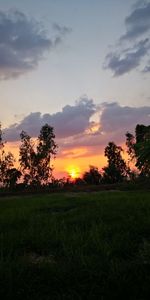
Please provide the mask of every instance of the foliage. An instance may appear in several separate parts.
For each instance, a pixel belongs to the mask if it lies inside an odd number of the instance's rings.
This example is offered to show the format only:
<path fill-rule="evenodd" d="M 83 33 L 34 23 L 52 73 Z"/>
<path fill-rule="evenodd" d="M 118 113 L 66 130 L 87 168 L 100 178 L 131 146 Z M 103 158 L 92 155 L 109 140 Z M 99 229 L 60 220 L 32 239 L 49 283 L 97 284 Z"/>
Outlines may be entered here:
<path fill-rule="evenodd" d="M 89 171 L 86 171 L 83 175 L 83 180 L 88 184 L 99 184 L 101 181 L 102 176 L 101 175 L 97 167 L 93 166 L 89 166 Z"/>
<path fill-rule="evenodd" d="M 19 158 L 20 168 L 16 169 L 14 165 L 15 160 L 11 152 L 5 153 L 5 143 L 3 140 L 3 135 L 0 123 L 0 187 L 4 187 L 13 189 L 17 184 L 19 179 L 21 178 L 20 182 L 26 187 L 30 185 L 33 189 L 47 185 L 62 187 L 63 186 L 81 185 L 88 184 L 98 185 L 101 183 L 109 184 L 122 182 L 127 178 L 131 181 L 135 181 L 139 174 L 136 171 L 130 170 L 122 156 L 123 149 L 115 144 L 114 142 L 109 142 L 104 153 L 108 161 L 108 165 L 103 168 L 103 175 L 99 172 L 98 168 L 94 166 L 90 166 L 88 171 L 83 174 L 83 178 L 76 178 L 73 182 L 70 178 L 63 180 L 58 180 L 53 178 L 52 173 L 53 169 L 52 160 L 56 156 L 58 147 L 55 141 L 54 128 L 46 124 L 41 128 L 40 133 L 37 139 L 33 139 L 23 130 L 20 135 L 21 139 L 21 143 L 19 151 Z M 150 126 L 140 125 L 138 124 L 135 129 L 135 136 L 127 131 L 126 138 L 127 152 L 132 162 L 134 161 L 136 166 L 140 173 L 140 176 L 144 177 L 150 177 Z"/>
<path fill-rule="evenodd" d="M 37 163 L 38 173 L 38 177 L 40 182 L 43 183 L 47 183 L 52 174 L 52 168 L 50 164 L 51 161 L 51 157 L 55 157 L 55 156 L 57 152 L 57 147 L 58 147 L 54 140 L 55 138 L 54 131 L 53 133 L 53 128 L 51 127 L 47 124 L 45 124 L 41 129 L 40 134 L 38 138 L 37 153 L 37 159 L 38 165 Z"/>
<path fill-rule="evenodd" d="M 9 189 L 14 189 L 17 185 L 18 178 L 19 180 L 22 174 L 19 170 L 15 168 L 10 168 L 12 169 L 8 169 L 6 173 L 6 180 L 5 178 L 6 187 L 11 188 Z"/>
<path fill-rule="evenodd" d="M 45 124 L 41 129 L 40 134 L 37 141 L 37 145 L 35 145 L 33 141 L 29 135 L 25 132 L 23 130 L 20 136 L 21 136 L 20 156 L 19 162 L 20 160 L 21 169 L 23 173 L 24 177 L 24 182 L 27 184 L 38 185 L 43 184 L 47 184 L 49 181 L 52 175 L 52 168 L 50 164 L 51 160 L 51 157 L 55 157 L 57 150 L 57 146 L 54 140 L 55 136 L 53 132 L 53 128 L 47 124 Z"/>
<path fill-rule="evenodd" d="M 5 142 L 3 142 L 3 136 L 2 138 L 3 132 L 2 134 L 1 123 L 0 125 L 0 186 L 3 187 L 8 185 L 9 179 L 8 174 L 13 166 L 14 162 L 14 157 L 12 153 L 10 152 L 6 153 L 5 150 Z"/>
<path fill-rule="evenodd" d="M 30 136 L 24 131 L 22 131 L 20 135 L 21 141 L 20 151 L 19 156 L 20 168 L 21 166 L 22 173 L 24 176 L 24 182 L 27 184 L 31 184 L 35 178 L 36 176 L 36 167 L 35 169 L 36 161 L 36 154 L 34 150 L 34 146 L 33 141 L 32 141 Z"/>
<path fill-rule="evenodd" d="M 128 148 L 128 154 L 130 155 L 131 159 L 131 160 L 135 160 L 135 164 L 136 166 L 139 170 L 141 175 L 146 176 L 150 176 L 150 124 L 149 126 L 141 125 L 138 124 L 135 129 L 135 138 L 132 134 L 128 133 L 126 135 L 126 144 Z"/>
<path fill-rule="evenodd" d="M 80 178 L 76 178 L 74 182 L 76 186 L 77 184 L 78 188 L 80 186 L 85 186 L 87 182 L 82 178 L 78 177 Z"/>
<path fill-rule="evenodd" d="M 104 173 L 103 174 L 103 182 L 106 183 L 113 183 L 122 182 L 127 176 L 129 172 L 129 171 L 123 158 L 122 157 L 121 152 L 123 152 L 123 149 L 119 146 L 118 146 L 113 142 L 109 142 L 107 147 L 105 149 L 105 153 L 104 153 L 108 160 L 108 164 L 107 166 L 103 168 Z"/>
<path fill-rule="evenodd" d="M 131 160 L 134 160 L 135 158 L 135 151 L 134 146 L 135 142 L 135 138 L 131 133 L 127 132 L 126 135 L 126 140 L 127 152 L 130 157 L 131 157 Z"/>

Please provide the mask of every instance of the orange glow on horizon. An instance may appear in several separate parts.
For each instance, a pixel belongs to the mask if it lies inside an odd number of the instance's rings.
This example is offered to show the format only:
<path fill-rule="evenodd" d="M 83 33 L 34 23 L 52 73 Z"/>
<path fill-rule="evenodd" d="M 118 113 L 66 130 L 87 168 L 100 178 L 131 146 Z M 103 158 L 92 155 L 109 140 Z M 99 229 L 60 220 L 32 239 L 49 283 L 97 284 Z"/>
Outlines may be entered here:
<path fill-rule="evenodd" d="M 83 157 L 72 158 L 64 157 L 62 159 L 62 157 L 58 155 L 56 158 L 57 159 L 53 161 L 54 169 L 54 176 L 57 178 L 67 177 L 69 173 L 72 179 L 72 177 L 70 173 L 75 169 L 76 171 L 76 178 L 81 178 L 84 173 L 84 172 L 88 170 L 90 165 L 92 165 L 98 167 L 99 170 L 107 164 L 107 159 L 102 155 L 98 155 L 97 153 L 93 153 L 93 155 L 88 155 L 88 152 L 87 155 Z"/>
<path fill-rule="evenodd" d="M 80 171 L 79 167 L 75 166 L 69 166 L 66 170 L 71 178 L 74 179 L 78 178 L 80 175 Z"/>
<path fill-rule="evenodd" d="M 56 155 L 56 159 L 52 159 L 51 162 L 51 167 L 53 164 L 54 168 L 53 173 L 54 177 L 59 179 L 65 177 L 67 178 L 69 175 L 72 180 L 73 180 L 77 178 L 82 178 L 83 175 L 85 171 L 88 171 L 90 165 L 97 167 L 101 171 L 103 167 L 107 165 L 107 159 L 103 154 L 103 149 L 99 147 L 93 147 L 93 152 L 91 152 L 91 149 L 84 147 L 77 147 L 70 149 L 66 149 Z M 15 166 L 15 167 L 19 167 L 19 161 L 18 163 L 19 155 L 19 147 L 20 143 L 10 142 L 5 144 L 5 151 L 11 151 L 14 155 L 16 159 Z M 126 152 L 123 152 L 123 157 L 126 161 L 128 164 L 128 156 Z M 125 144 L 121 144 L 122 148 L 125 149 Z M 130 164 L 130 166 L 132 169 L 134 165 Z"/>

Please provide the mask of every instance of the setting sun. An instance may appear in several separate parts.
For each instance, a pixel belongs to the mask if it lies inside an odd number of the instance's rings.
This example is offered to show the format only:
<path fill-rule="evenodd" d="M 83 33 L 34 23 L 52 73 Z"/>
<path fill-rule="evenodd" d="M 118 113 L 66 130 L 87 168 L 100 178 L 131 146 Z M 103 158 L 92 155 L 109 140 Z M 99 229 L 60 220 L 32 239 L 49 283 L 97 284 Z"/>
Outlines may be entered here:
<path fill-rule="evenodd" d="M 70 174 L 71 178 L 75 179 L 76 177 L 77 179 L 77 173 L 75 169 L 74 169 L 70 171 Z"/>
<path fill-rule="evenodd" d="M 67 171 L 69 175 L 72 179 L 75 179 L 79 177 L 80 175 L 80 171 L 78 167 L 73 166 L 69 166 L 67 169 Z"/>

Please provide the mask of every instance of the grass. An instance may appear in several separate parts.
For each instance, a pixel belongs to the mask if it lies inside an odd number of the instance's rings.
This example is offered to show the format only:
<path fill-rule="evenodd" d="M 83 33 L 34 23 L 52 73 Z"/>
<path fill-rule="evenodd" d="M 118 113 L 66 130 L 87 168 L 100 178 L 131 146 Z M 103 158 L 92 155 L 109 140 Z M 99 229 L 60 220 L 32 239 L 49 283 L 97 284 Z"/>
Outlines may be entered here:
<path fill-rule="evenodd" d="M 17 197 L 6 197 L 0 200 L 0 299 L 5 300 L 10 299 L 21 300 L 35 299 L 45 300 L 62 299 L 66 300 L 91 299 L 101 300 L 110 299 L 137 299 L 141 300 L 149 299 L 150 293 L 150 192 L 133 192 L 110 191 L 106 192 L 54 194 Z"/>

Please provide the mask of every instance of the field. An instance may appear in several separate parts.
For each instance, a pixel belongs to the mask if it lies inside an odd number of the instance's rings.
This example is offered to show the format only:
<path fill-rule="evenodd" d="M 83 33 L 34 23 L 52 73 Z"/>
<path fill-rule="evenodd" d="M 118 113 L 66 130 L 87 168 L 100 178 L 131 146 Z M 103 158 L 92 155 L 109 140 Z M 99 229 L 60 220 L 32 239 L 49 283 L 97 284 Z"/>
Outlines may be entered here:
<path fill-rule="evenodd" d="M 9 299 L 22 300 L 45 300 L 62 299 L 66 300 L 93 299 L 101 300 L 110 299 L 137 299 L 142 300 L 150 298 L 150 192 L 142 192 L 105 191 L 103 192 L 81 193 L 64 193 L 43 195 L 6 197 L 0 199 L 0 299 L 5 300 Z"/>

